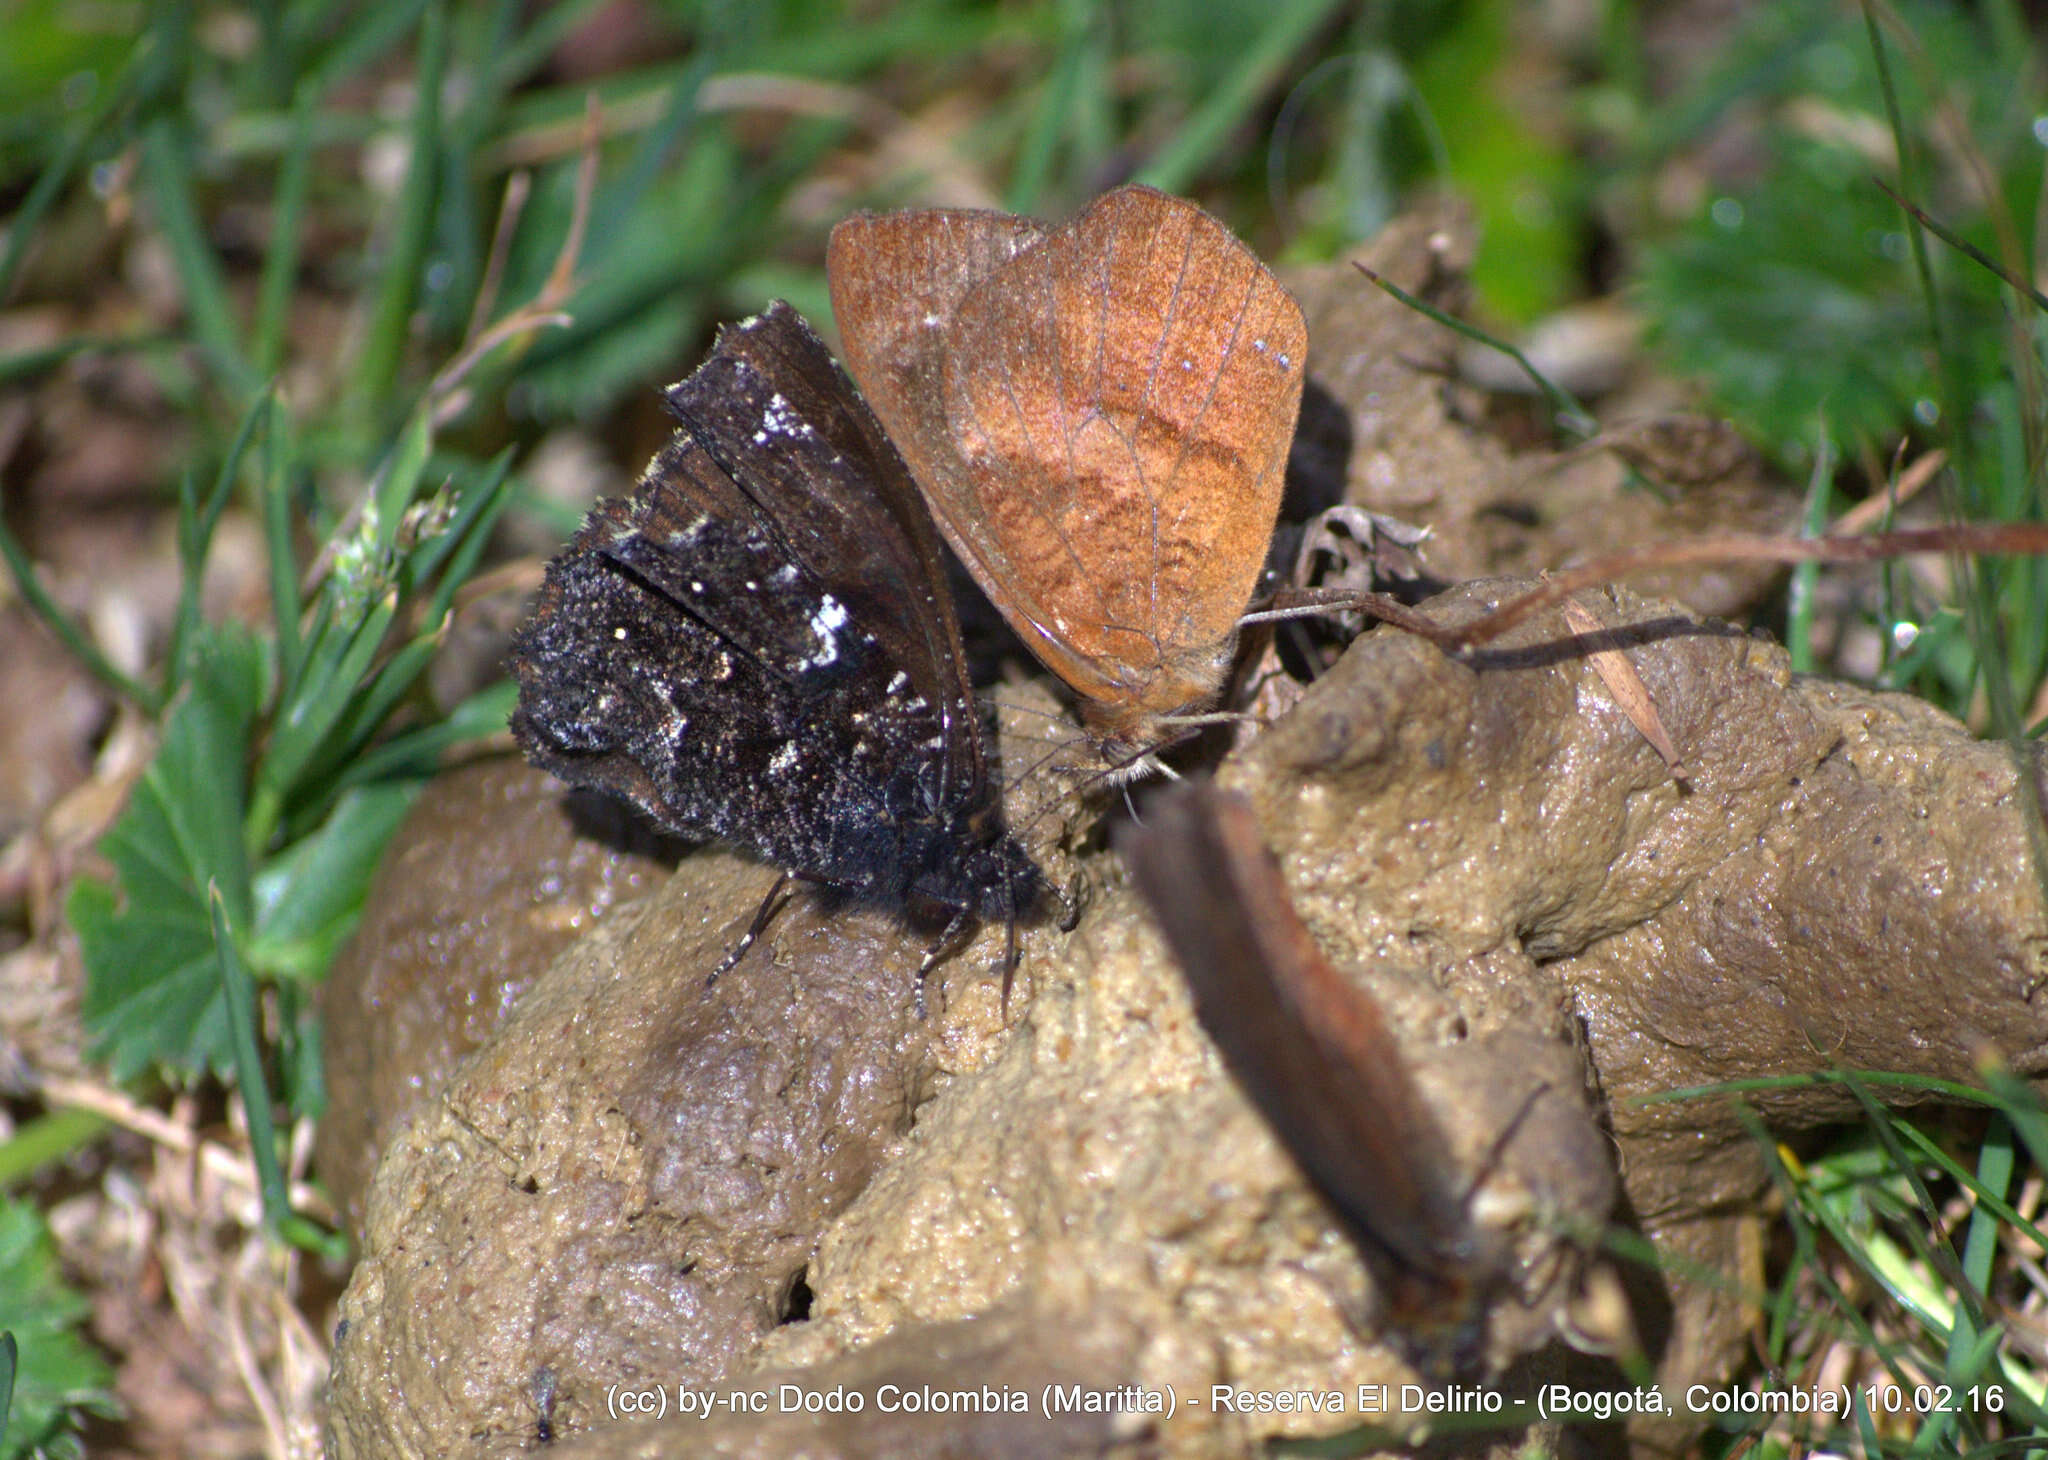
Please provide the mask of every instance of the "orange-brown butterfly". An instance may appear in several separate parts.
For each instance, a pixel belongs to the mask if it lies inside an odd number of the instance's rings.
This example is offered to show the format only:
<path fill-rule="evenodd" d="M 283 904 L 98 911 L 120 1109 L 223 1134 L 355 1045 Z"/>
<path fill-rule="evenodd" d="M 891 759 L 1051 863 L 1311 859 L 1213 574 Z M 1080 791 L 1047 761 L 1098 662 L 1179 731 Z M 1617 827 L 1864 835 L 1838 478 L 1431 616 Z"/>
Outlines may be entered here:
<path fill-rule="evenodd" d="M 1111 764 L 1132 762 L 1214 705 L 1229 670 L 1238 622 L 1255 588 L 1277 513 L 1303 381 L 1307 329 L 1298 305 L 1249 250 L 1199 207 L 1135 184 L 1112 191 L 1057 229 L 1003 212 L 937 209 L 851 216 L 834 229 L 827 258 L 831 292 L 847 365 L 910 467 L 950 545 L 1026 644 L 1077 696 L 1082 719 Z"/>

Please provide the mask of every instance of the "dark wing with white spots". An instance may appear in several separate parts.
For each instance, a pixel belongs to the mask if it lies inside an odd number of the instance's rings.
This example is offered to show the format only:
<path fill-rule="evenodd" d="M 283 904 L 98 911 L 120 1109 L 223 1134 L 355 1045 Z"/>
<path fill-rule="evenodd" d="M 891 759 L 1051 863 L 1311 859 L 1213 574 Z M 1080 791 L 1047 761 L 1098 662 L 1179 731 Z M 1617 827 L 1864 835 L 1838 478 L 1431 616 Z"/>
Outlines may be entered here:
<path fill-rule="evenodd" d="M 749 500 L 789 554 L 909 678 L 913 692 L 936 708 L 945 732 L 946 799 L 972 793 L 987 780 L 979 726 L 964 727 L 975 713 L 937 531 L 904 462 L 880 424 L 815 332 L 791 307 L 778 301 L 760 316 L 722 330 L 716 351 L 695 374 L 666 392 L 670 408 Z"/>
<path fill-rule="evenodd" d="M 568 781 L 625 796 L 671 832 L 733 841 L 801 875 L 895 902 L 914 890 L 961 907 L 1007 906 L 1037 875 L 1003 832 L 959 658 L 957 628 L 938 571 L 935 533 L 927 521 L 902 466 L 817 337 L 784 305 L 758 319 L 724 332 L 707 364 L 668 394 L 685 428 L 654 458 L 632 498 L 601 503 L 548 573 L 533 614 L 514 642 L 513 666 L 521 691 L 511 728 L 530 759 Z"/>

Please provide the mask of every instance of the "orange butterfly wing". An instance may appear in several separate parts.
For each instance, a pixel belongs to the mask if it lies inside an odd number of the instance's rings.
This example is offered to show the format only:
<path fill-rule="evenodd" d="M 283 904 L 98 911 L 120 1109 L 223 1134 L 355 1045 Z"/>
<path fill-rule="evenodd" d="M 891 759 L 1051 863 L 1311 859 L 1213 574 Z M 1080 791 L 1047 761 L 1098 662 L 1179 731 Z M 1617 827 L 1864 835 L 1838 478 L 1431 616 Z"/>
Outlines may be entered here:
<path fill-rule="evenodd" d="M 1236 624 L 1254 588 L 1276 515 L 1302 383 L 1307 330 L 1297 304 L 1247 249 L 1199 208 L 1151 189 L 1132 185 L 1105 195 L 1072 222 L 1048 233 L 1011 215 L 938 210 L 852 218 L 835 228 L 828 265 L 848 365 L 913 469 L 947 538 L 1026 643 L 1081 697 L 1084 716 L 1099 735 L 1142 745 L 1158 740 L 1157 718 L 1207 706 L 1226 673 Z"/>

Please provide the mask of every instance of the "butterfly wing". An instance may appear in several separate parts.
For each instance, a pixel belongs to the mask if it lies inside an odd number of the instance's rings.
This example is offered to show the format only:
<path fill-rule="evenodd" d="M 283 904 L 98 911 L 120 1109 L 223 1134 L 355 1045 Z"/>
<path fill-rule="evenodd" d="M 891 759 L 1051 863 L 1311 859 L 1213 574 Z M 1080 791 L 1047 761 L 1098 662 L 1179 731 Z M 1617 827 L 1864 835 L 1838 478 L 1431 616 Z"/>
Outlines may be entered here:
<path fill-rule="evenodd" d="M 695 374 L 666 392 L 670 408 L 752 505 L 759 520 L 814 581 L 833 594 L 910 682 L 911 695 L 936 709 L 944 737 L 942 802 L 986 797 L 987 765 L 954 610 L 933 522 L 898 452 L 820 339 L 792 308 L 777 301 L 760 317 L 722 332 L 719 347 Z"/>
<path fill-rule="evenodd" d="M 897 901 L 913 886 L 965 908 L 1009 904 L 1009 889 L 978 887 L 974 879 L 1010 877 L 1010 843 L 1000 830 L 933 534 L 903 467 L 816 337 L 795 313 L 782 306 L 723 333 L 707 364 L 669 393 L 684 428 L 654 459 L 632 498 L 602 503 L 549 571 L 533 615 L 513 647 L 521 695 L 512 730 L 530 758 L 569 781 L 624 795 L 671 831 L 730 839 L 795 872 Z"/>
<path fill-rule="evenodd" d="M 1132 185 L 1107 194 L 1072 222 L 1040 238 L 981 219 L 969 229 L 944 212 L 901 214 L 834 235 L 833 287 L 851 364 L 909 458 L 943 532 L 1025 641 L 1079 694 L 1096 728 L 1125 735 L 1151 716 L 1201 705 L 1221 684 L 1236 623 L 1255 585 L 1278 506 L 1302 381 L 1307 332 L 1298 306 L 1246 248 L 1199 208 L 1151 189 Z M 892 308 L 878 275 L 897 281 L 904 302 Z"/>
<path fill-rule="evenodd" d="M 828 244 L 827 269 L 833 308 L 847 365 L 937 511 L 961 490 L 949 482 L 961 465 L 951 442 L 943 391 L 946 330 L 966 293 L 997 268 L 1044 237 L 1045 230 L 1031 219 L 989 210 L 931 209 L 856 214 L 835 225 Z"/>
<path fill-rule="evenodd" d="M 1331 968 L 1295 912 L 1279 869 L 1265 848 L 1247 802 L 1198 783 L 1148 800 L 1145 825 L 1124 837 L 1121 850 L 1192 991 L 1199 1020 L 1223 1054 L 1226 1065 L 1379 1269 L 1446 1302 L 1455 1302 L 1471 1279 L 1472 1253 L 1460 1237 L 1468 1225 L 1442 1155 L 1442 1141 L 1375 1003 Z"/>

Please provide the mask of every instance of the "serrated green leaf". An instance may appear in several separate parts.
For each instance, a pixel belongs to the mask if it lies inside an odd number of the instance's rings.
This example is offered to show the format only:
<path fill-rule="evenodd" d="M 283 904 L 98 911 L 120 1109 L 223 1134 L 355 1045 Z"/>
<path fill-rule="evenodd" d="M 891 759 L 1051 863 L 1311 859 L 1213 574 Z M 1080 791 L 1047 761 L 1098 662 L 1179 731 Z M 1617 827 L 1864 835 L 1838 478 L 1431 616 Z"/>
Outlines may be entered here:
<path fill-rule="evenodd" d="M 250 735 L 267 676 L 263 651 L 240 629 L 211 629 L 194 638 L 192 678 L 166 717 L 158 752 L 99 849 L 115 868 L 116 885 L 81 878 L 67 908 L 80 940 L 86 971 L 84 1013 L 89 1036 L 122 1081 L 155 1062 L 188 1076 L 208 1067 L 225 1071 L 227 1054 L 205 888 L 216 881 L 233 915 L 245 925 L 253 909 L 242 822 Z"/>
<path fill-rule="evenodd" d="M 127 1081 L 154 1063 L 191 1075 L 207 1068 L 226 1070 L 226 1027 L 209 940 L 202 945 L 191 919 L 141 919 L 119 908 L 112 886 L 81 879 L 67 902 L 67 916 L 78 931 L 87 964 L 86 1022 L 98 1056 L 106 1060 L 116 1081 Z"/>
<path fill-rule="evenodd" d="M 62 1284 L 53 1245 L 40 1214 L 27 1204 L 0 1198 L 0 1329 L 12 1333 L 17 1349 L 11 1410 L 0 1436 L 0 1460 L 33 1454 L 78 1454 L 74 1430 L 77 1415 L 88 1412 L 112 1418 L 119 1410 L 109 1390 L 112 1374 L 103 1359 L 81 1338 L 76 1329 L 89 1309 L 85 1299 Z"/>

